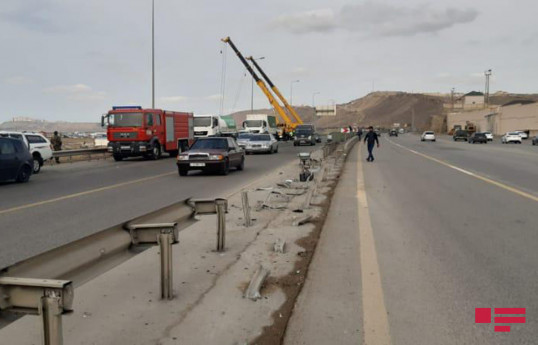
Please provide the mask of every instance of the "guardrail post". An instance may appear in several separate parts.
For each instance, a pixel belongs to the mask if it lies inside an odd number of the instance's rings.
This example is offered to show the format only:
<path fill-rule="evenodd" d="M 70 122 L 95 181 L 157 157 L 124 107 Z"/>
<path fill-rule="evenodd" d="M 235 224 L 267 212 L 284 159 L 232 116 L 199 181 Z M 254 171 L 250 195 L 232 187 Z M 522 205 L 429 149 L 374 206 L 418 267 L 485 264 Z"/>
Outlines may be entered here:
<path fill-rule="evenodd" d="M 158 236 L 158 242 L 160 247 L 161 259 L 161 273 L 160 277 L 161 287 L 161 297 L 164 299 L 173 299 L 173 284 L 172 261 L 172 245 L 174 242 L 174 237 L 172 232 L 169 228 L 168 231 L 163 230 Z"/>
<path fill-rule="evenodd" d="M 226 211 L 227 201 L 222 199 L 215 200 L 217 217 L 217 252 L 221 252 L 225 250 L 225 242 L 226 222 L 225 215 Z"/>
<path fill-rule="evenodd" d="M 63 309 L 61 306 L 61 302 L 62 298 L 53 290 L 46 290 L 45 295 L 41 299 L 40 313 L 42 318 L 43 330 L 43 345 L 63 345 L 62 318 Z"/>
<path fill-rule="evenodd" d="M 248 191 L 242 191 L 242 202 L 243 210 L 245 221 L 245 226 L 250 228 L 251 224 L 250 206 L 249 202 L 248 197 Z"/>

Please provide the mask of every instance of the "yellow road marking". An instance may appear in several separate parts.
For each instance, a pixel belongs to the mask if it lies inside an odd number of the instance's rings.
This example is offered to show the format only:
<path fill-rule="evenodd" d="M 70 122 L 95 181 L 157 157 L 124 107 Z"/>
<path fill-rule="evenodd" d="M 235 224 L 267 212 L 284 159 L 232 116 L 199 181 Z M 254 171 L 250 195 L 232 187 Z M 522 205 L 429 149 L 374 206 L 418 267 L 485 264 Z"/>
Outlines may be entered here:
<path fill-rule="evenodd" d="M 40 206 L 47 204 L 70 199 L 99 192 L 117 188 L 129 185 L 156 179 L 162 177 L 170 175 L 176 174 L 176 172 L 163 173 L 165 174 L 156 175 L 135 180 L 120 183 L 103 187 L 63 196 L 42 201 L 15 207 L 3 210 L 0 210 L 0 215 L 21 210 L 35 207 Z"/>
<path fill-rule="evenodd" d="M 387 139 L 390 143 L 396 146 L 409 151 L 417 155 L 453 169 L 473 177 L 483 181 L 514 193 L 534 201 L 538 202 L 538 197 L 526 192 L 520 190 L 502 183 L 480 175 L 467 170 L 463 169 L 439 159 L 430 156 L 417 151 L 413 150 L 402 145 L 396 143 L 389 139 Z"/>
<path fill-rule="evenodd" d="M 364 344 L 373 345 L 390 345 L 391 343 L 387 313 L 384 301 L 384 296 L 381 281 L 380 271 L 378 263 L 374 237 L 370 217 L 366 195 L 360 150 L 357 150 L 359 156 L 357 164 L 357 191 L 358 207 L 359 229 L 360 249 L 362 292 Z"/>

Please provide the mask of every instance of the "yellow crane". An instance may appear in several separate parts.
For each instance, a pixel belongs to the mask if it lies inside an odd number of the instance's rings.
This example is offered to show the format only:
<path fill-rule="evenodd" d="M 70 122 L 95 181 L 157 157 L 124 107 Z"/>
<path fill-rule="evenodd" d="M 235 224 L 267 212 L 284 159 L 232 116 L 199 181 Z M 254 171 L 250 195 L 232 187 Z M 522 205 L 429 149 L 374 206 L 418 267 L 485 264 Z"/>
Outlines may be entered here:
<path fill-rule="evenodd" d="M 264 81 L 258 77 L 258 76 L 251 67 L 232 41 L 230 37 L 222 38 L 222 41 L 228 44 L 234 51 L 247 70 L 251 75 L 259 87 L 265 95 L 268 98 L 269 102 L 284 121 L 283 125 L 284 129 L 283 137 L 287 136 L 287 133 L 291 132 L 295 128 L 294 124 L 287 115 L 284 110 L 278 102 L 273 96 L 271 92 L 267 87 Z"/>
<path fill-rule="evenodd" d="M 259 72 L 265 80 L 269 85 L 273 91 L 282 102 L 291 115 L 293 116 L 296 122 L 290 125 L 294 128 L 299 124 L 303 124 L 302 120 L 295 110 L 287 101 L 276 86 L 272 82 L 266 74 L 258 64 L 252 56 L 246 58 L 250 60 L 254 66 Z"/>

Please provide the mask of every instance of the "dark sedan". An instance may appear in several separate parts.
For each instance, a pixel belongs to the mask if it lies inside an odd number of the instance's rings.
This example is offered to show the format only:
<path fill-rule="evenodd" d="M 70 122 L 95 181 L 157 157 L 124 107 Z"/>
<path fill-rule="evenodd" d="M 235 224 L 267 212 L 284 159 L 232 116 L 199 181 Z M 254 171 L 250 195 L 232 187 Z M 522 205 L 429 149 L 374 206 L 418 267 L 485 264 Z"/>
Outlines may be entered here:
<path fill-rule="evenodd" d="M 478 132 L 474 132 L 468 139 L 468 143 L 472 144 L 477 143 L 482 143 L 487 144 L 488 140 L 485 133 Z"/>
<path fill-rule="evenodd" d="M 532 139 L 532 144 L 533 146 L 538 145 L 538 135 L 536 136 Z"/>
<path fill-rule="evenodd" d="M 453 140 L 455 141 L 462 140 L 467 141 L 468 139 L 469 134 L 468 133 L 466 130 L 456 130 L 453 135 Z"/>
<path fill-rule="evenodd" d="M 26 182 L 29 180 L 33 170 L 33 159 L 25 143 L 21 140 L 10 138 L 0 138 L 0 181 L 6 181 L 15 180 L 18 182 Z"/>
<path fill-rule="evenodd" d="M 208 172 L 217 172 L 223 175 L 227 175 L 232 167 L 240 170 L 244 170 L 245 153 L 237 144 L 233 138 L 229 137 L 207 137 L 197 139 L 187 152 L 182 153 L 178 155 L 177 160 L 178 171 L 180 176 L 186 176 L 190 170 L 200 170 Z"/>

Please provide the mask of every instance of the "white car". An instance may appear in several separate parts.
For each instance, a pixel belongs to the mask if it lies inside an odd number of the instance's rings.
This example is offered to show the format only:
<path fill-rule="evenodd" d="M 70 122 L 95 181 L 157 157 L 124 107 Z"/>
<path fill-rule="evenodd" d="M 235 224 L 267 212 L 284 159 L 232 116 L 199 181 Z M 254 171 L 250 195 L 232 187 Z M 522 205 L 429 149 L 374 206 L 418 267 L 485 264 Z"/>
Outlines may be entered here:
<path fill-rule="evenodd" d="M 482 133 L 486 134 L 485 135 L 488 141 L 493 141 L 493 134 L 491 132 L 487 131 Z"/>
<path fill-rule="evenodd" d="M 529 137 L 527 132 L 523 131 L 514 131 L 520 135 L 521 139 L 528 139 L 528 137 Z"/>
<path fill-rule="evenodd" d="M 421 137 L 421 141 L 431 141 L 435 142 L 436 140 L 435 133 L 432 131 L 426 131 L 422 133 Z"/>
<path fill-rule="evenodd" d="M 33 173 L 35 174 L 39 173 L 41 168 L 46 160 L 52 159 L 53 155 L 53 150 L 52 146 L 50 142 L 46 137 L 39 133 L 29 132 L 20 132 L 0 131 L 0 137 L 8 137 L 15 138 L 21 140 L 25 143 L 33 157 L 34 163 L 33 169 Z"/>
<path fill-rule="evenodd" d="M 523 143 L 520 135 L 518 132 L 507 132 L 501 138 L 501 142 L 504 144 L 506 144 L 511 142 L 519 144 Z"/>

